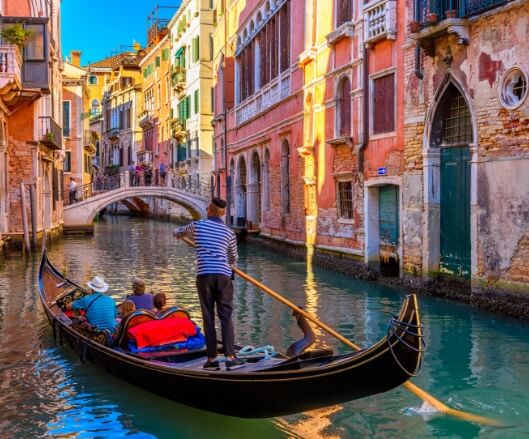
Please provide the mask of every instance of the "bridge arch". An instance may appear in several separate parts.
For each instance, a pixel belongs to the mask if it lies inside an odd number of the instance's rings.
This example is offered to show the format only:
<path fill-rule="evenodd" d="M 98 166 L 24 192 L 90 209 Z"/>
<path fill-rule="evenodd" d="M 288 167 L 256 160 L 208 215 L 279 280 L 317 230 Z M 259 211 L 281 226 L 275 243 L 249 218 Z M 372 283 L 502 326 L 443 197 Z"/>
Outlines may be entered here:
<path fill-rule="evenodd" d="M 76 228 L 91 229 L 93 226 L 93 221 L 98 212 L 110 204 L 134 197 L 153 197 L 165 199 L 173 202 L 187 209 L 194 219 L 206 218 L 209 199 L 203 196 L 177 189 L 160 187 L 125 187 L 102 193 L 64 208 L 64 226 L 67 228 Z"/>

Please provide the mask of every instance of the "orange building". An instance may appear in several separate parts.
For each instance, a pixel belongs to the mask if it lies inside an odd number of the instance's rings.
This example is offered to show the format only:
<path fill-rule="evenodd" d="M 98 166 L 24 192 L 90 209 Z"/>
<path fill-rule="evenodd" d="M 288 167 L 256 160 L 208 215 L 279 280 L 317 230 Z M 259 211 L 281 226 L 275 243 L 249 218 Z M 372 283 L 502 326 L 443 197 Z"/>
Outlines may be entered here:
<path fill-rule="evenodd" d="M 58 230 L 62 222 L 62 200 L 61 175 L 64 156 L 63 148 L 62 125 L 61 71 L 63 67 L 61 59 L 59 23 L 60 1 L 4 0 L 1 5 L 0 78 L 0 234 L 27 241 L 30 230 L 33 241 L 45 229 L 49 232 Z M 26 39 L 19 46 L 12 37 L 12 33 L 25 34 Z"/>

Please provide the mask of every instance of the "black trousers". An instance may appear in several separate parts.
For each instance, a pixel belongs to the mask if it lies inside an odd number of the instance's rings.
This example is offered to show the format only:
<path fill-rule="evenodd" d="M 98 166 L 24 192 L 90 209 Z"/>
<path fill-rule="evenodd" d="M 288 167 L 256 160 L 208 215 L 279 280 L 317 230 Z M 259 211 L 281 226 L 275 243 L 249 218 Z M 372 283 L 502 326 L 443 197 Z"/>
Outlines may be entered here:
<path fill-rule="evenodd" d="M 208 358 L 215 358 L 217 355 L 217 338 L 215 326 L 215 305 L 221 324 L 221 328 L 222 340 L 226 357 L 235 355 L 234 344 L 234 329 L 232 321 L 233 301 L 233 284 L 230 277 L 223 275 L 205 275 L 197 277 L 196 282 L 200 300 L 203 319 L 203 324 Z"/>

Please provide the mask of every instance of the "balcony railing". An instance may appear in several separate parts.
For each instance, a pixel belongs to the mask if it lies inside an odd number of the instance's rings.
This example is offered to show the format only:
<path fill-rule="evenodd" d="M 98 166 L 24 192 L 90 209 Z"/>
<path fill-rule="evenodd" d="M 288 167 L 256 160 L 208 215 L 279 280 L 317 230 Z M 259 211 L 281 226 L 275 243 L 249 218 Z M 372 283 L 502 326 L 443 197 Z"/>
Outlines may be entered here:
<path fill-rule="evenodd" d="M 54 121 L 50 116 L 38 117 L 38 126 L 39 140 L 45 144 L 49 147 L 53 149 L 62 149 L 62 130 L 61 126 Z"/>
<path fill-rule="evenodd" d="M 371 43 L 380 39 L 395 39 L 397 30 L 396 26 L 397 20 L 396 12 L 397 10 L 397 2 L 394 0 L 377 0 L 373 2 L 370 2 L 364 6 L 364 37 L 366 42 Z"/>
<path fill-rule="evenodd" d="M 0 88 L 4 87 L 8 83 L 14 80 L 20 87 L 22 80 L 21 82 L 22 59 L 19 49 L 14 45 L 0 45 Z"/>
<path fill-rule="evenodd" d="M 237 125 L 241 124 L 257 115 L 281 100 L 289 96 L 291 86 L 290 82 L 291 78 L 290 72 L 286 72 L 267 84 L 258 91 L 239 104 L 236 109 L 236 121 Z"/>
<path fill-rule="evenodd" d="M 420 21 L 426 22 L 426 17 L 428 13 L 436 13 L 439 21 L 443 21 L 452 18 L 465 18 L 479 14 L 501 5 L 505 4 L 513 0 L 422 0 L 421 5 L 422 5 L 418 15 Z"/>

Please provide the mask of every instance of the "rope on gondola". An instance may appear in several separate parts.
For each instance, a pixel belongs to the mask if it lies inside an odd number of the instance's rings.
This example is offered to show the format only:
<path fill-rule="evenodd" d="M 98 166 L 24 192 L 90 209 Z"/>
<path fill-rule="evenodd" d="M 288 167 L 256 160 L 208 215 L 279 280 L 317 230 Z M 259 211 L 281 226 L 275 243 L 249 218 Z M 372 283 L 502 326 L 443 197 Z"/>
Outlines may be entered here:
<path fill-rule="evenodd" d="M 245 346 L 238 351 L 237 356 L 241 358 L 249 358 L 264 355 L 264 359 L 267 360 L 271 357 L 276 353 L 274 346 L 268 345 L 264 346 L 255 348 L 254 346 L 249 345 Z"/>
<path fill-rule="evenodd" d="M 405 373 L 411 377 L 417 376 L 422 366 L 422 355 L 426 347 L 423 334 L 423 324 L 416 325 L 409 322 L 404 322 L 393 316 L 388 325 L 387 335 L 388 347 L 396 363 Z M 394 336 L 403 344 L 412 350 L 419 353 L 419 360 L 415 369 L 411 373 L 407 368 L 402 365 L 394 351 L 394 348 L 391 341 L 391 336 Z M 418 337 L 420 341 L 420 346 L 416 347 L 409 344 L 402 336 L 397 333 L 397 329 L 414 337 Z M 412 331 L 407 327 L 415 328 L 416 332 Z"/>

